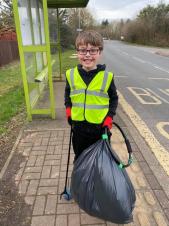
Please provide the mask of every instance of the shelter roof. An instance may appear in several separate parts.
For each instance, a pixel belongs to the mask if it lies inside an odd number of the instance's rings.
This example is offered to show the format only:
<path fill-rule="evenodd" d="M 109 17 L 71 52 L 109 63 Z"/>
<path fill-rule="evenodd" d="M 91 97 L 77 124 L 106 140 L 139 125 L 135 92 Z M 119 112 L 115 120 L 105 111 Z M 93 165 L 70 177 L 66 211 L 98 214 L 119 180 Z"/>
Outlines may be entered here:
<path fill-rule="evenodd" d="M 48 7 L 51 8 L 73 8 L 82 7 L 86 7 L 88 3 L 89 0 L 47 0 Z"/>

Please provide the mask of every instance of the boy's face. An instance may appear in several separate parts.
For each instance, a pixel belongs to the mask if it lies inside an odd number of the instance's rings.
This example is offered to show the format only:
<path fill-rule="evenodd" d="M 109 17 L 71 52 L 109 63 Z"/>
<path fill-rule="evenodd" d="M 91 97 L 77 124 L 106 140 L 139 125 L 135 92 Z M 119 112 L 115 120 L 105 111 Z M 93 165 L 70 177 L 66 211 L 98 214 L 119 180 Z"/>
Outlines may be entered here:
<path fill-rule="evenodd" d="M 101 49 L 100 51 L 99 47 L 94 46 L 90 44 L 86 44 L 88 45 L 79 45 L 78 49 L 77 50 L 78 57 L 79 61 L 82 66 L 84 70 L 89 71 L 95 69 L 98 62 L 101 56 Z"/>

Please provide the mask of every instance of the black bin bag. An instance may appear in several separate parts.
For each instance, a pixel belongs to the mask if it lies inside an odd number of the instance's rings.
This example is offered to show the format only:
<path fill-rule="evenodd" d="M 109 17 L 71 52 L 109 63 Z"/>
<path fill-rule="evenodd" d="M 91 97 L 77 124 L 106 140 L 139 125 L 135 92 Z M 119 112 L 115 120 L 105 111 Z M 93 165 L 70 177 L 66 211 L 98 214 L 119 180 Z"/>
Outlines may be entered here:
<path fill-rule="evenodd" d="M 71 192 L 72 196 L 79 206 L 82 209 L 90 215 L 96 217 L 100 218 L 106 221 L 119 224 L 125 224 L 129 223 L 133 221 L 132 211 L 133 211 L 136 198 L 135 195 L 135 191 L 128 175 L 125 168 L 131 164 L 131 154 L 132 150 L 129 142 L 122 130 L 116 123 L 114 123 L 120 130 L 125 140 L 129 154 L 129 159 L 128 164 L 124 165 L 120 160 L 117 155 L 112 149 L 105 135 L 103 135 L 103 139 L 101 139 L 87 149 L 83 151 L 79 158 L 75 161 L 71 179 Z"/>

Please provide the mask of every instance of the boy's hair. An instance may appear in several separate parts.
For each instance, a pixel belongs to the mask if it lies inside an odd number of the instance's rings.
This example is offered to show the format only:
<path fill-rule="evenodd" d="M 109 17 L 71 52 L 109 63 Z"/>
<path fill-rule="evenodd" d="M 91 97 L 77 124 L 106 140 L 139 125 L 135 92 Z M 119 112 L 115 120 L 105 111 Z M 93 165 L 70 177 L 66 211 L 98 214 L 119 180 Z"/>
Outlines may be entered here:
<path fill-rule="evenodd" d="M 91 45 L 99 47 L 100 50 L 103 50 L 103 39 L 101 35 L 102 34 L 100 34 L 97 32 L 93 30 L 88 30 L 90 31 L 86 31 L 80 32 L 76 39 L 76 40 L 75 44 L 77 49 L 78 49 L 79 45 L 86 45 L 91 44 Z"/>

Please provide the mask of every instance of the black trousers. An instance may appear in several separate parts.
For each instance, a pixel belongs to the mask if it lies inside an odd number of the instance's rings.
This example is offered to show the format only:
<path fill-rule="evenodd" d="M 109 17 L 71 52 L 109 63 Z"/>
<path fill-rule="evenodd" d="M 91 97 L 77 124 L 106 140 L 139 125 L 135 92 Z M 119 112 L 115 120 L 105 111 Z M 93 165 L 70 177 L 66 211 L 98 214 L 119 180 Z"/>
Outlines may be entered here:
<path fill-rule="evenodd" d="M 75 160 L 77 159 L 84 150 L 96 142 L 100 139 L 101 139 L 102 135 L 104 131 L 101 125 L 98 125 L 86 123 L 77 123 L 72 126 L 73 131 L 72 142 L 73 148 L 75 155 Z M 109 140 L 110 142 L 110 138 L 111 134 L 109 130 L 108 133 Z"/>

